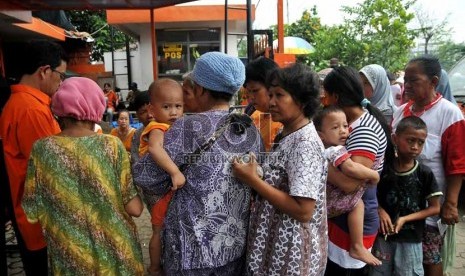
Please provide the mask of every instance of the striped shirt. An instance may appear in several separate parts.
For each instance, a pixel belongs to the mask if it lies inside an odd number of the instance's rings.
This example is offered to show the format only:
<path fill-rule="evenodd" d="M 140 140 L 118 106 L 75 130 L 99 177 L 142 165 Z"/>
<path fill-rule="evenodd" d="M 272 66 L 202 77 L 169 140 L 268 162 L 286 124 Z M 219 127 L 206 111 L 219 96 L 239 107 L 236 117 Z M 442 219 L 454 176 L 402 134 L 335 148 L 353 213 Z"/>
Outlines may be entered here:
<path fill-rule="evenodd" d="M 386 135 L 378 120 L 367 112 L 366 112 L 357 120 L 352 123 L 349 128 L 350 134 L 346 142 L 347 150 L 354 156 L 363 156 L 368 158 L 374 162 L 372 169 L 376 170 L 381 174 L 384 162 L 384 155 L 387 145 Z"/>
<path fill-rule="evenodd" d="M 383 129 L 377 119 L 366 111 L 362 116 L 352 123 L 349 127 L 350 134 L 346 142 L 346 146 L 349 152 L 354 156 L 361 156 L 366 157 L 373 161 L 372 169 L 381 172 L 384 164 L 384 156 L 387 145 L 387 138 Z M 353 268 L 355 269 L 365 267 L 365 263 L 349 256 L 350 241 L 349 232 L 347 221 L 347 214 L 342 215 L 328 220 L 328 234 L 329 238 L 328 249 L 328 258 L 333 262 L 344 268 Z M 365 248 L 370 249 L 373 245 L 379 225 L 379 219 L 377 211 L 378 204 L 376 194 L 376 186 L 367 188 L 362 198 L 365 205 L 364 219 L 363 240 Z"/>

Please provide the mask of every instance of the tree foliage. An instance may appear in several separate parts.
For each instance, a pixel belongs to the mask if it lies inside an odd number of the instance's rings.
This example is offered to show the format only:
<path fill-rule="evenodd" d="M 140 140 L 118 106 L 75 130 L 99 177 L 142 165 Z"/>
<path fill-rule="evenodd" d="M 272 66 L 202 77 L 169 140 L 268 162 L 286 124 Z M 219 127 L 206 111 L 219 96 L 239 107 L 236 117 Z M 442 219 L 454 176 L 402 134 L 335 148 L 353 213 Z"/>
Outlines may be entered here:
<path fill-rule="evenodd" d="M 376 63 L 390 70 L 397 70 L 403 68 L 408 59 L 409 51 L 414 44 L 415 32 L 408 29 L 407 24 L 414 18 L 414 14 L 406 11 L 415 1 L 391 0 L 367 0 L 353 7 L 343 7 L 342 9 L 349 17 L 344 21 L 349 33 L 359 44 L 358 51 L 361 51 L 362 59 L 354 60 L 347 60 L 343 59 L 343 61 L 358 68 L 368 64 Z"/>
<path fill-rule="evenodd" d="M 83 32 L 89 32 L 95 40 L 92 46 L 92 50 L 91 59 L 94 61 L 103 61 L 103 52 L 108 52 L 112 50 L 112 28 L 113 30 L 113 44 L 116 49 L 124 46 L 126 35 L 122 32 L 108 25 L 107 26 L 106 13 L 102 10 L 93 11 L 87 10 L 81 10 L 77 11 L 66 11 L 66 14 L 71 23 L 75 26 L 78 31 Z"/>
<path fill-rule="evenodd" d="M 455 43 L 450 40 L 438 47 L 436 54 L 441 63 L 442 68 L 448 71 L 462 58 L 465 57 L 465 43 Z"/>
<path fill-rule="evenodd" d="M 395 71 L 403 68 L 408 59 L 410 50 L 413 45 L 416 33 L 407 28 L 407 24 L 414 18 L 414 14 L 406 11 L 415 1 L 408 0 L 366 0 L 353 7 L 344 6 L 342 10 L 345 14 L 345 23 L 335 26 L 326 26 L 322 25 L 315 6 L 309 11 L 305 11 L 300 20 L 284 27 L 284 35 L 302 37 L 313 45 L 317 51 L 307 56 L 298 56 L 299 60 L 313 66 L 316 71 L 328 67 L 330 58 L 338 58 L 340 63 L 358 68 L 374 63 L 379 64 L 387 69 Z M 276 34 L 276 26 L 273 26 L 274 34 Z"/>

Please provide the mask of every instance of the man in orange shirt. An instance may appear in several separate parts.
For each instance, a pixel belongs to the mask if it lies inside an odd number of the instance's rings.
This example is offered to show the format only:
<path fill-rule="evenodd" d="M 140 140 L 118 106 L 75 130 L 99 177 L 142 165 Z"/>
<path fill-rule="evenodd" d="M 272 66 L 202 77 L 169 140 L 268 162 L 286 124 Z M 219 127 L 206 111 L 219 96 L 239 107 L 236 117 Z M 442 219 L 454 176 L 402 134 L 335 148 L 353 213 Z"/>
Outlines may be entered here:
<path fill-rule="evenodd" d="M 50 109 L 51 97 L 57 90 L 65 76 L 66 66 L 66 56 L 60 45 L 47 41 L 31 41 L 27 46 L 23 54 L 24 60 L 20 68 L 22 70 L 19 84 L 11 85 L 11 95 L 2 112 L 0 120 L 0 132 L 3 142 L 5 161 L 10 184 L 11 196 L 15 217 L 13 221 L 24 268 L 26 275 L 48 275 L 47 249 L 40 224 L 30 224 L 27 220 L 21 204 L 28 161 L 33 143 L 37 140 L 60 132 L 59 126 Z"/>

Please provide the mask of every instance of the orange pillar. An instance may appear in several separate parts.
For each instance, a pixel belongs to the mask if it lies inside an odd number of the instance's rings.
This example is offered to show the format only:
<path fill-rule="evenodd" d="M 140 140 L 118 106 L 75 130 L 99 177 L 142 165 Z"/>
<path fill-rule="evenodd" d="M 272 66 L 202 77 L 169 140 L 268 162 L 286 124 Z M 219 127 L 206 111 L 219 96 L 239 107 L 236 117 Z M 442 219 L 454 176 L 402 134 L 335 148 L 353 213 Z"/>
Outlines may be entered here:
<path fill-rule="evenodd" d="M 277 20 L 278 40 L 278 53 L 284 53 L 284 32 L 283 13 L 283 0 L 278 0 L 277 3 Z"/>
<path fill-rule="evenodd" d="M 154 19 L 154 9 L 151 9 L 150 11 L 151 25 L 151 36 L 152 50 L 152 54 L 153 74 L 153 78 L 155 81 L 158 77 L 158 73 L 157 54 L 157 48 L 156 37 Z"/>

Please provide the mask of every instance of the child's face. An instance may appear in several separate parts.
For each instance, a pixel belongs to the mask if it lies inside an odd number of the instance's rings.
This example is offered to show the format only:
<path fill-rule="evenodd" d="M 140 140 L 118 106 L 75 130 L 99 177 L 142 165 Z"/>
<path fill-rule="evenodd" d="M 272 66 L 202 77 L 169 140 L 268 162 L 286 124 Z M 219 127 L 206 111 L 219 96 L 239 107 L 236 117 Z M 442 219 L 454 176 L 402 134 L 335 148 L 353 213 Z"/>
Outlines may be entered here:
<path fill-rule="evenodd" d="M 246 90 L 247 92 L 249 103 L 253 105 L 255 109 L 261 112 L 269 112 L 269 98 L 268 91 L 266 87 L 263 83 L 257 81 L 249 80 L 245 85 Z"/>
<path fill-rule="evenodd" d="M 156 122 L 163 123 L 171 125 L 175 120 L 183 115 L 183 92 L 181 87 L 165 86 L 167 87 L 161 87 L 162 91 L 157 91 L 154 96 L 151 100 L 151 105 L 150 109 L 153 116 Z"/>
<path fill-rule="evenodd" d="M 330 112 L 322 121 L 321 131 L 319 131 L 320 137 L 326 148 L 327 147 L 340 145 L 344 145 L 349 133 L 348 129 L 348 125 L 345 114 L 342 112 Z"/>
<path fill-rule="evenodd" d="M 152 115 L 149 110 L 150 105 L 148 104 L 144 104 L 143 106 L 139 108 L 136 112 L 137 117 L 140 123 L 141 122 L 145 127 L 153 119 Z"/>
<path fill-rule="evenodd" d="M 393 143 L 396 145 L 399 157 L 405 160 L 410 159 L 415 159 L 422 151 L 425 141 L 427 137 L 427 131 L 424 129 L 416 129 L 412 127 L 408 127 L 404 132 L 393 134 Z"/>

